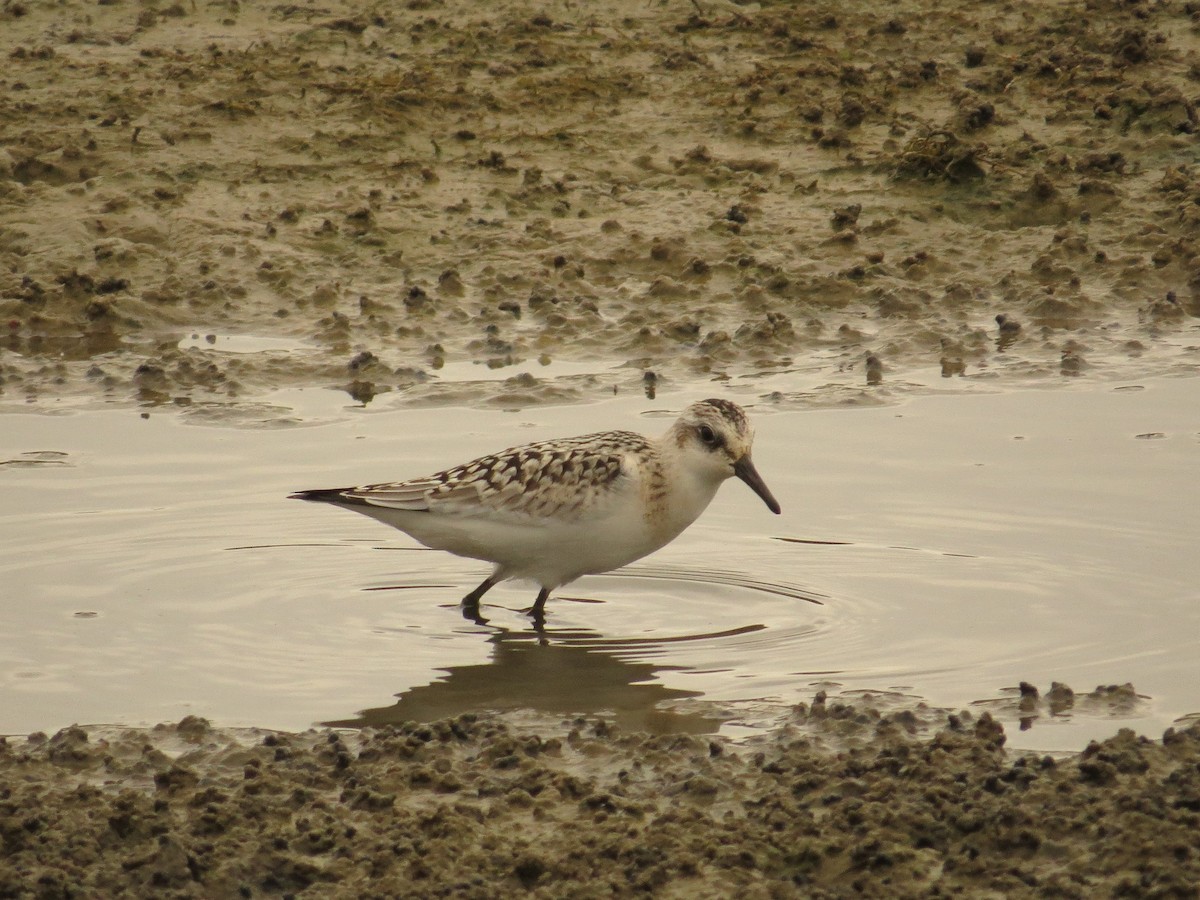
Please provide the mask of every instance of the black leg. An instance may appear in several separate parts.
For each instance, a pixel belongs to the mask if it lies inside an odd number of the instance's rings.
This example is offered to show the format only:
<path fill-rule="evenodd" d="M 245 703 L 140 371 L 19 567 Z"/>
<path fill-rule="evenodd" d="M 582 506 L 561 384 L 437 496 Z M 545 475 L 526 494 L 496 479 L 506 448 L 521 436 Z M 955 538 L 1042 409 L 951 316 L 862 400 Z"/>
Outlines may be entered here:
<path fill-rule="evenodd" d="M 488 576 L 481 584 L 462 599 L 461 604 L 464 617 L 481 624 L 485 624 L 487 620 L 482 620 L 479 611 L 480 599 L 499 582 L 494 576 Z"/>
<path fill-rule="evenodd" d="M 544 607 L 550 593 L 550 588 L 542 588 L 539 592 L 533 606 L 528 612 L 535 625 L 540 627 L 545 621 Z"/>

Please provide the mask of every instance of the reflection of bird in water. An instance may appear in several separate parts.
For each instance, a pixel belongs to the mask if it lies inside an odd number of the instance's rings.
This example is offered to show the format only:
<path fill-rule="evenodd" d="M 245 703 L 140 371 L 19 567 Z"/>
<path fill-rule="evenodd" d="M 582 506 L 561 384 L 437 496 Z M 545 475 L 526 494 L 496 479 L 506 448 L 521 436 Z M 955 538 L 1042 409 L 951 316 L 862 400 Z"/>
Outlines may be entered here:
<path fill-rule="evenodd" d="M 492 658 L 488 663 L 445 668 L 445 677 L 403 692 L 393 705 L 365 710 L 353 718 L 323 723 L 332 727 L 377 727 L 410 721 L 431 722 L 481 710 L 527 710 L 559 716 L 605 714 L 626 731 L 709 733 L 718 730 L 720 719 L 700 711 L 689 712 L 669 708 L 666 704 L 700 696 L 698 692 L 666 687 L 656 675 L 665 668 L 652 662 L 623 659 L 618 641 L 609 649 L 599 635 L 589 631 L 551 632 L 539 639 L 531 635 L 501 631 L 491 637 Z"/>
<path fill-rule="evenodd" d="M 643 557 L 673 540 L 703 512 L 723 482 L 734 475 L 750 486 L 776 515 L 781 509 L 751 461 L 753 432 L 743 408 L 727 400 L 711 399 L 692 404 L 660 439 L 649 439 L 633 432 L 618 431 L 545 441 L 502 451 L 424 478 L 352 488 L 301 491 L 292 498 L 327 502 L 365 514 L 406 532 L 425 546 L 495 563 L 495 571 L 463 599 L 464 616 L 479 621 L 479 599 L 500 581 L 516 578 L 533 580 L 541 587 L 530 613 L 537 622 L 544 622 L 544 605 L 552 590 L 583 575 L 611 570 Z"/>
<path fill-rule="evenodd" d="M 1020 323 L 1004 314 L 998 314 L 994 317 L 999 329 L 999 335 L 997 341 L 997 349 L 1002 350 L 1014 342 L 1020 334 L 1022 327 Z"/>

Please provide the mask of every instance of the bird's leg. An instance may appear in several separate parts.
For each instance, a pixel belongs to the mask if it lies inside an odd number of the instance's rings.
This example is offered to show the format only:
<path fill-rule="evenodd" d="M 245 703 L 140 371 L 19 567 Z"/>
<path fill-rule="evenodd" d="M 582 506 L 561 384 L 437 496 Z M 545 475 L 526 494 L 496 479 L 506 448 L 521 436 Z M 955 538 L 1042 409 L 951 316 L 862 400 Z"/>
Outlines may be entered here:
<path fill-rule="evenodd" d="M 480 585 L 465 596 L 461 602 L 464 617 L 478 622 L 480 601 L 488 591 L 498 583 L 499 579 L 493 574 L 485 579 Z"/>
<path fill-rule="evenodd" d="M 536 626 L 539 627 L 543 625 L 545 621 L 544 607 L 550 593 L 550 589 L 543 587 L 538 594 L 534 604 L 528 613 Z"/>

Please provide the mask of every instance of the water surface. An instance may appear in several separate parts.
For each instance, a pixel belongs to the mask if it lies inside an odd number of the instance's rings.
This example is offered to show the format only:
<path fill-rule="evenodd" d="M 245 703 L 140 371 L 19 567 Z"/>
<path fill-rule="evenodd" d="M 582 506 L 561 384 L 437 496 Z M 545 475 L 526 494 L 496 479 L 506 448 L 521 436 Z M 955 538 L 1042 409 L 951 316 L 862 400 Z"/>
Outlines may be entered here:
<path fill-rule="evenodd" d="M 269 402 L 294 409 L 289 426 L 264 428 L 125 409 L 52 415 L 6 415 L 0 441 L 0 732 L 18 733 L 76 722 L 148 724 L 196 713 L 219 722 L 285 728 L 431 718 L 477 708 L 530 708 L 566 715 L 606 712 L 631 727 L 739 731 L 764 727 L 821 687 L 831 692 L 885 691 L 954 708 L 1007 696 L 1022 679 L 1046 689 L 1056 680 L 1087 691 L 1099 684 L 1132 682 L 1144 699 L 1118 717 L 1074 713 L 1011 735 L 1016 745 L 1053 749 L 1131 725 L 1152 733 L 1200 707 L 1200 562 L 1194 473 L 1200 470 L 1200 380 L 1169 379 L 1053 390 L 925 396 L 890 407 L 784 410 L 763 400 L 755 410 L 757 465 L 785 509 L 775 518 L 743 484 L 730 481 L 702 519 L 669 547 L 632 567 L 567 585 L 549 603 L 546 631 L 535 635 L 523 614 L 536 590 L 509 582 L 487 595 L 487 626 L 463 620 L 456 602 L 487 573 L 486 565 L 419 548 L 405 536 L 365 517 L 285 499 L 288 491 L 410 477 L 513 443 L 610 427 L 658 432 L 691 395 L 611 398 L 587 405 L 502 411 L 346 407 L 333 392 L 290 392 Z"/>

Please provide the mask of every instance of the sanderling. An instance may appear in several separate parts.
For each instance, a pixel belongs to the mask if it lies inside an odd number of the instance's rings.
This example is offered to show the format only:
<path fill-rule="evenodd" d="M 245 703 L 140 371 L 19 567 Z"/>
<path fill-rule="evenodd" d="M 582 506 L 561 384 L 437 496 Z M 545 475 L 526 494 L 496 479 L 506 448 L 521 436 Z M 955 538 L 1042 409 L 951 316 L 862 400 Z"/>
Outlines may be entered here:
<path fill-rule="evenodd" d="M 609 571 L 644 557 L 673 540 L 704 512 L 721 484 L 733 475 L 741 479 L 778 515 L 782 509 L 755 468 L 751 456 L 753 430 L 741 406 L 719 398 L 692 403 L 662 437 L 653 440 L 633 432 L 615 431 L 544 441 L 504 450 L 423 478 L 342 489 L 307 490 L 292 494 L 292 498 L 326 502 L 370 516 L 407 533 L 424 546 L 494 563 L 494 572 L 462 599 L 463 615 L 480 623 L 479 602 L 486 592 L 502 580 L 525 578 L 541 588 L 529 613 L 539 625 L 544 621 L 544 606 L 551 591 L 581 576 Z"/>

